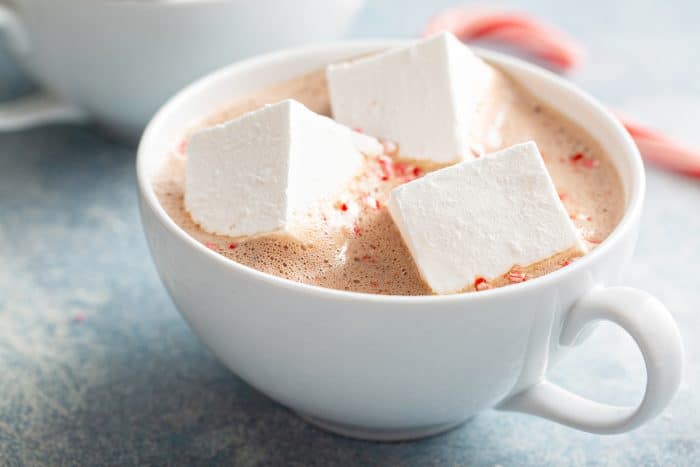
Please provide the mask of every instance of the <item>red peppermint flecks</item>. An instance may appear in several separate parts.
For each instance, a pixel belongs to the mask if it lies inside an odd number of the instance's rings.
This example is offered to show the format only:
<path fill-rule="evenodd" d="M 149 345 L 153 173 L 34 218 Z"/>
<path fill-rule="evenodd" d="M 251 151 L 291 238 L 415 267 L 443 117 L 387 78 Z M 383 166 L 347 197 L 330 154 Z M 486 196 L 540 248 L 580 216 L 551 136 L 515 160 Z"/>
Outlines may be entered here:
<path fill-rule="evenodd" d="M 573 213 L 569 215 L 572 220 L 585 221 L 589 221 L 593 218 L 592 217 L 583 213 Z"/>
<path fill-rule="evenodd" d="M 419 167 L 410 165 L 405 163 L 399 162 L 394 164 L 395 171 L 401 178 L 403 182 L 409 182 L 417 178 L 422 175 L 422 171 Z"/>
<path fill-rule="evenodd" d="M 208 248 L 212 250 L 217 250 L 217 246 L 215 243 L 211 242 L 205 242 L 204 245 Z"/>
<path fill-rule="evenodd" d="M 355 131 L 359 133 L 363 133 L 363 129 L 359 127 L 355 127 L 357 128 L 354 128 L 354 132 Z"/>
<path fill-rule="evenodd" d="M 392 160 L 388 157 L 383 155 L 378 157 L 378 161 L 380 165 L 382 172 L 381 180 L 386 181 L 393 177 L 394 175 Z"/>
<path fill-rule="evenodd" d="M 471 153 L 475 158 L 479 158 L 485 155 L 485 150 L 482 144 L 471 144 L 469 148 Z"/>
<path fill-rule="evenodd" d="M 349 207 L 348 207 L 347 203 L 341 203 L 340 206 L 340 210 L 344 212 L 347 211 L 348 211 Z"/>
<path fill-rule="evenodd" d="M 567 200 L 568 196 L 566 193 L 558 193 L 558 195 L 561 201 Z"/>
<path fill-rule="evenodd" d="M 228 246 L 229 249 L 232 250 L 236 249 L 238 246 L 238 244 L 236 243 L 230 243 Z"/>
<path fill-rule="evenodd" d="M 403 182 L 411 181 L 420 176 L 424 173 L 421 168 L 401 161 L 393 161 L 390 157 L 383 155 L 378 157 L 378 161 L 381 169 L 381 180 L 385 181 L 398 176 Z"/>
<path fill-rule="evenodd" d="M 580 152 L 571 155 L 569 159 L 572 164 L 576 166 L 581 166 L 585 168 L 590 169 L 596 168 L 600 165 L 599 161 L 591 157 L 587 156 Z"/>
<path fill-rule="evenodd" d="M 423 175 L 423 170 L 419 167 L 403 161 L 395 161 L 390 157 L 386 155 L 382 155 L 376 158 L 381 170 L 380 177 L 383 182 L 397 177 L 403 183 L 411 181 Z"/>
<path fill-rule="evenodd" d="M 579 258 L 574 257 L 563 261 L 561 265 L 561 267 L 563 267 L 567 266 L 571 264 Z"/>
<path fill-rule="evenodd" d="M 354 225 L 353 230 L 353 234 L 354 232 L 355 236 L 361 236 L 361 229 L 358 225 Z"/>
<path fill-rule="evenodd" d="M 379 210 L 381 206 L 380 202 L 373 196 L 370 195 L 365 198 L 365 202 L 368 207 Z"/>
<path fill-rule="evenodd" d="M 590 169 L 597 168 L 600 164 L 599 160 L 593 159 L 584 159 L 582 163 L 582 165 L 586 168 Z"/>
<path fill-rule="evenodd" d="M 474 281 L 474 286 L 475 290 L 480 291 L 487 290 L 492 288 L 491 284 L 484 278 L 483 277 L 479 277 Z"/>
<path fill-rule="evenodd" d="M 394 171 L 398 176 L 402 176 L 402 177 L 410 173 L 409 169 L 409 165 L 403 162 L 395 162 L 393 165 Z"/>
<path fill-rule="evenodd" d="M 527 278 L 525 273 L 520 266 L 516 265 L 510 269 L 507 275 L 508 280 L 512 283 L 517 283 L 524 282 Z"/>
<path fill-rule="evenodd" d="M 183 154 L 186 152 L 188 144 L 188 142 L 187 138 L 183 138 L 180 142 L 177 147 L 177 151 L 182 154 Z"/>

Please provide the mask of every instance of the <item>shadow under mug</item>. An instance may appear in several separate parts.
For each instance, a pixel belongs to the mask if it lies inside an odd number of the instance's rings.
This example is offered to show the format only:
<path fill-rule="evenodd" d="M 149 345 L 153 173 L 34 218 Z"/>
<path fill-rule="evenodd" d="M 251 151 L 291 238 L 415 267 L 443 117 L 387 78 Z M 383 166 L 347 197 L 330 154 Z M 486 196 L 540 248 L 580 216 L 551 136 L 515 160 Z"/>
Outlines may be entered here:
<path fill-rule="evenodd" d="M 11 50 L 22 66 L 39 84 L 44 91 L 38 94 L 0 105 L 0 131 L 11 131 L 48 123 L 95 121 L 108 132 L 121 139 L 135 142 L 152 115 L 173 93 L 193 80 L 211 70 L 247 56 L 299 44 L 336 39 L 343 35 L 365 0 L 334 0 L 332 9 L 326 0 L 181 0 L 176 1 L 86 0 L 15 0 L 11 2 L 0 1 L 0 27 L 6 34 Z"/>
<path fill-rule="evenodd" d="M 146 129 L 138 149 L 137 168 L 142 219 L 151 252 L 161 278 L 181 314 L 209 348 L 231 370 L 254 387 L 323 428 L 349 436 L 379 440 L 415 439 L 448 430 L 484 409 L 494 408 L 528 413 L 593 433 L 619 433 L 634 429 L 661 413 L 675 394 L 681 380 L 683 353 L 680 335 L 672 317 L 663 304 L 645 292 L 629 288 L 605 286 L 616 280 L 633 251 L 637 236 L 645 186 L 644 170 L 637 148 L 624 128 L 601 104 L 566 81 L 539 68 L 501 54 L 478 52 L 481 56 L 502 69 L 532 93 L 588 130 L 602 145 L 620 173 L 626 197 L 626 212 L 613 233 L 593 251 L 565 268 L 524 283 L 483 292 L 442 296 L 402 297 L 343 292 L 293 282 L 257 271 L 225 258 L 196 241 L 171 220 L 160 205 L 151 186 L 151 176 L 192 123 L 253 90 L 348 58 L 392 47 L 403 42 L 349 42 L 292 49 L 243 61 L 214 72 L 181 91 L 160 110 Z M 547 370 L 590 334 L 594 324 L 604 320 L 616 323 L 634 338 L 646 363 L 647 381 L 643 399 L 637 406 L 626 407 L 604 404 L 577 395 L 547 380 Z"/>

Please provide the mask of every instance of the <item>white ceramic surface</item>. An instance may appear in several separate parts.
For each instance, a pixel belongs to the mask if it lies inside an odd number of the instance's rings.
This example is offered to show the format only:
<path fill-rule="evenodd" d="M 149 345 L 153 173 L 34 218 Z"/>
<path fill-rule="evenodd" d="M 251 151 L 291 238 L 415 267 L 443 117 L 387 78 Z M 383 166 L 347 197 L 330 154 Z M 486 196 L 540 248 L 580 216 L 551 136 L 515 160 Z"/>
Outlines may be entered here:
<path fill-rule="evenodd" d="M 114 133 L 128 139 L 137 139 L 147 122 L 167 98 L 187 83 L 209 71 L 243 57 L 299 44 L 342 37 L 364 0 L 333 0 L 333 7 L 325 0 L 144 0 L 15 0 L 0 2 L 0 26 L 9 36 L 12 50 L 25 69 L 38 81 L 51 96 L 0 108 L 0 129 L 11 130 L 52 121 L 80 120 L 89 116 Z"/>
<path fill-rule="evenodd" d="M 344 43 L 289 50 L 233 64 L 198 81 L 170 100 L 149 124 L 139 147 L 137 166 L 143 224 L 158 272 L 181 313 L 199 336 L 230 369 L 253 386 L 321 427 L 346 435 L 379 440 L 407 439 L 430 435 L 453 427 L 480 411 L 494 407 L 533 414 L 597 434 L 629 431 L 659 414 L 674 395 L 681 379 L 682 347 L 676 324 L 663 305 L 645 292 L 627 288 L 606 288 L 633 252 L 644 194 L 644 173 L 639 153 L 624 129 L 600 104 L 562 79 L 531 65 L 495 53 L 481 53 L 555 108 L 571 116 L 602 142 L 622 175 L 628 209 L 618 228 L 594 252 L 560 271 L 521 284 L 478 293 L 444 296 L 408 297 L 381 296 L 329 290 L 280 279 L 232 262 L 193 240 L 170 219 L 158 203 L 148 179 L 189 124 L 248 91 L 351 56 L 386 48 L 398 42 Z M 587 400 L 545 380 L 547 369 L 566 354 L 566 349 L 587 336 L 594 322 L 601 320 L 616 322 L 635 339 L 644 357 L 648 376 L 644 399 L 635 407 L 616 407 Z"/>

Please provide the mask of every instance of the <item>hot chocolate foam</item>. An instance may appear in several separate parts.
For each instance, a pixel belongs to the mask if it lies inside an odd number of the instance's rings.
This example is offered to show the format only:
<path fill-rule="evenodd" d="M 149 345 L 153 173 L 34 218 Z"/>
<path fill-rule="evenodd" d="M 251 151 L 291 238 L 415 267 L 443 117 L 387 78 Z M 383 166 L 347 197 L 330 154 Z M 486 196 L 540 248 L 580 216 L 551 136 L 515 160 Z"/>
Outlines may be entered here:
<path fill-rule="evenodd" d="M 385 156 L 367 158 L 362 171 L 339 198 L 325 200 L 309 211 L 304 231 L 295 238 L 279 233 L 243 238 L 234 238 L 210 234 L 200 228 L 184 209 L 184 157 L 181 151 L 174 150 L 152 182 L 161 204 L 171 218 L 191 236 L 226 257 L 261 271 L 299 282 L 342 290 L 397 295 L 421 295 L 430 294 L 385 206 L 392 188 L 437 167 L 399 159 L 394 145 L 387 144 Z M 624 208 L 624 196 L 617 172 L 600 146 L 591 136 L 568 119 L 541 103 L 502 74 L 497 72 L 497 78 L 483 112 L 493 124 L 483 132 L 480 146 L 474 148 L 475 152 L 489 152 L 529 140 L 536 142 L 567 210 L 587 241 L 589 248 L 593 248 L 609 235 L 621 218 Z M 329 114 L 328 96 L 323 72 L 319 71 L 252 93 L 202 123 L 208 127 L 283 98 L 295 98 L 316 112 Z M 561 267 L 576 259 L 576 252 L 564 252 L 534 264 L 517 266 L 511 273 L 476 284 L 468 290 L 502 286 L 539 276 Z"/>

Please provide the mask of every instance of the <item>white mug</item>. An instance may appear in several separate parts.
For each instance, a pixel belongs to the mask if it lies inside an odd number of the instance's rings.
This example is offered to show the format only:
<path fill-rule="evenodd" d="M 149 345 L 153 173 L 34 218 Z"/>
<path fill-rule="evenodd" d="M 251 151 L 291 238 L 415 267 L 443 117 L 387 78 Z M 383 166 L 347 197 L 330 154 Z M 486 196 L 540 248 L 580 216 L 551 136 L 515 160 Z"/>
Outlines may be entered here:
<path fill-rule="evenodd" d="M 285 280 L 238 264 L 204 247 L 176 225 L 159 204 L 150 182 L 152 175 L 192 122 L 208 115 L 247 92 L 347 58 L 387 48 L 398 42 L 351 42 L 294 49 L 243 61 L 209 75 L 181 91 L 160 110 L 145 130 L 138 152 L 137 167 L 143 225 L 157 269 L 176 306 L 196 333 L 226 366 L 254 387 L 319 426 L 343 435 L 376 440 L 393 440 L 417 438 L 443 432 L 488 408 L 524 412 L 593 433 L 620 433 L 636 428 L 659 414 L 673 397 L 680 383 L 683 352 L 679 333 L 670 312 L 656 299 L 643 291 L 622 287 L 605 287 L 616 278 L 632 253 L 637 235 L 645 185 L 643 166 L 637 148 L 618 121 L 594 99 L 558 77 L 539 68 L 499 54 L 479 52 L 482 57 L 501 68 L 536 95 L 592 133 L 610 155 L 622 178 L 627 210 L 614 232 L 592 252 L 565 268 L 523 283 L 477 293 L 415 297 L 383 296 L 326 289 Z M 644 358 L 648 374 L 643 401 L 633 408 L 608 405 L 583 398 L 547 380 L 547 370 L 572 347 L 587 337 L 593 324 L 604 319 L 616 323 L 634 338 Z"/>
<path fill-rule="evenodd" d="M 46 90 L 43 94 L 0 106 L 0 130 L 12 130 L 49 122 L 85 120 L 88 116 L 119 137 L 136 140 L 147 122 L 167 98 L 179 89 L 203 74 L 240 58 L 298 44 L 341 38 L 365 0 L 334 0 L 331 9 L 326 0 L 96 0 L 0 0 L 0 26 L 8 35 L 12 51 L 23 67 Z"/>

